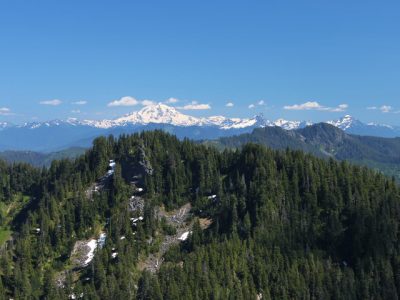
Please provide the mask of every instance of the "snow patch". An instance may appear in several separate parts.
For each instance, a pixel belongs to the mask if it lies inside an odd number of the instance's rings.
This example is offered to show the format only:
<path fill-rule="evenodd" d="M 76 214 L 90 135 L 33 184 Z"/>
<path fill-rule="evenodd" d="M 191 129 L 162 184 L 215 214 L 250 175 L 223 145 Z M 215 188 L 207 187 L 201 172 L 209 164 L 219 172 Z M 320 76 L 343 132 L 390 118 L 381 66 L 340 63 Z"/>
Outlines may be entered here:
<path fill-rule="evenodd" d="M 351 116 L 349 115 L 345 115 L 344 117 L 338 120 L 334 121 L 327 121 L 326 123 L 330 124 L 343 130 L 349 129 L 351 127 L 355 124 L 359 122 L 359 121 L 355 119 Z"/>
<path fill-rule="evenodd" d="M 97 241 L 96 239 L 92 239 L 86 244 L 90 249 L 87 255 L 87 259 L 85 260 L 84 264 L 87 265 L 92 261 L 94 257 L 94 253 L 97 247 Z"/>
<path fill-rule="evenodd" d="M 105 244 L 106 240 L 106 235 L 107 237 L 106 233 L 103 232 L 101 233 L 100 234 L 98 241 L 97 241 L 99 248 L 103 248 Z"/>
<path fill-rule="evenodd" d="M 139 218 L 133 218 L 129 219 L 133 222 L 131 223 L 136 223 L 138 221 L 142 221 L 144 218 L 141 216 L 137 217 Z"/>
<path fill-rule="evenodd" d="M 109 165 L 108 165 L 110 169 L 107 171 L 107 175 L 106 175 L 107 177 L 113 175 L 115 171 L 115 168 L 116 164 L 114 160 L 109 160 Z"/>
<path fill-rule="evenodd" d="M 74 300 L 78 298 L 83 298 L 84 294 L 85 293 L 81 293 L 81 294 L 77 296 L 77 295 L 73 293 L 69 295 L 69 299 L 70 299 Z"/>
<path fill-rule="evenodd" d="M 188 232 L 184 232 L 178 239 L 178 240 L 185 241 L 188 237 L 191 232 L 192 231 L 186 231 Z"/>

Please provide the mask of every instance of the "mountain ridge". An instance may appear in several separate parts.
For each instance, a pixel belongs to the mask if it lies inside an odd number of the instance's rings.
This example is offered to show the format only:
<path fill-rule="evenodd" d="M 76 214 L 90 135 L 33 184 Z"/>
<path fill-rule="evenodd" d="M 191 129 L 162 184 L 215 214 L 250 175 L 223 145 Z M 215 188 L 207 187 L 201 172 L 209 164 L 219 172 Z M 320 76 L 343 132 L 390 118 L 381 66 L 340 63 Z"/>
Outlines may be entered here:
<path fill-rule="evenodd" d="M 342 160 L 347 160 L 354 163 L 364 165 L 381 171 L 387 175 L 396 177 L 400 181 L 400 138 L 391 138 L 363 136 L 349 134 L 337 127 L 326 123 L 319 123 L 300 129 L 287 131 L 277 127 L 267 127 L 254 129 L 251 133 L 247 133 L 230 137 L 223 137 L 217 140 L 209 141 L 204 141 L 204 143 L 221 149 L 226 148 L 240 148 L 249 142 L 263 145 L 275 149 L 282 150 L 287 148 L 304 151 L 320 157 L 331 158 Z"/>
<path fill-rule="evenodd" d="M 280 118 L 274 121 L 266 119 L 262 113 L 249 118 L 231 118 L 220 115 L 205 117 L 196 117 L 181 113 L 177 108 L 161 103 L 150 105 L 144 107 L 140 110 L 129 113 L 115 119 L 91 120 L 79 120 L 75 118 L 69 118 L 66 120 L 61 120 L 57 119 L 48 121 L 25 123 L 21 125 L 13 125 L 6 122 L 0 123 L 1 129 L 13 127 L 24 128 L 28 127 L 33 129 L 45 126 L 49 127 L 54 126 L 68 125 L 75 126 L 86 126 L 104 129 L 134 125 L 165 124 L 184 127 L 197 126 L 215 126 L 221 129 L 226 129 L 245 128 L 255 126 L 259 127 L 270 126 L 277 126 L 288 130 L 299 129 L 315 123 L 308 121 L 297 121 L 287 120 Z M 391 125 L 372 123 L 364 123 L 350 115 L 346 115 L 338 120 L 328 120 L 324 122 L 346 131 L 368 127 L 369 129 L 376 128 L 395 131 L 400 135 L 400 128 Z"/>
<path fill-rule="evenodd" d="M 305 128 L 314 123 L 307 121 L 291 121 L 280 118 L 274 121 L 267 120 L 262 114 L 256 115 L 251 118 L 229 118 L 224 116 L 196 117 L 182 113 L 176 108 L 160 103 L 153 105 L 145 106 L 140 110 L 112 120 L 79 120 L 75 118 L 70 118 L 66 120 L 54 120 L 42 122 L 35 122 L 18 125 L 3 123 L 0 127 L 0 151 L 9 150 L 15 150 L 49 152 L 59 151 L 66 148 L 75 147 L 89 147 L 94 138 L 103 135 L 112 135 L 128 134 L 148 130 L 158 129 L 174 134 L 180 138 L 188 138 L 196 140 L 212 139 L 245 133 L 250 133 L 254 128 L 279 127 L 285 130 L 294 130 Z M 400 128 L 392 127 L 387 125 L 367 124 L 347 115 L 338 120 L 325 122 L 352 134 L 388 137 L 400 136 Z"/>

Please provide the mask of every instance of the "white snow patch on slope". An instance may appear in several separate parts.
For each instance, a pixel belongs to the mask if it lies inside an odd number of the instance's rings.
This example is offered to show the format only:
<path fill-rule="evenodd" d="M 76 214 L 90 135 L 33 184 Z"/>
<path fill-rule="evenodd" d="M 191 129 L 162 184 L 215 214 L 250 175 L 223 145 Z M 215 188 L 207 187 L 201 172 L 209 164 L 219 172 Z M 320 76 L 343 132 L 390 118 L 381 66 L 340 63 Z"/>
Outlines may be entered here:
<path fill-rule="evenodd" d="M 94 257 L 94 253 L 97 247 L 97 241 L 96 239 L 92 239 L 86 244 L 90 249 L 87 255 L 87 259 L 85 261 L 85 265 L 87 265 L 92 261 Z"/>
<path fill-rule="evenodd" d="M 345 115 L 344 117 L 338 120 L 332 121 L 327 121 L 326 123 L 330 124 L 343 130 L 349 129 L 355 122 L 358 122 L 353 117 L 349 115 Z"/>
<path fill-rule="evenodd" d="M 191 232 L 189 231 L 185 232 L 178 238 L 178 240 L 185 241 L 188 237 Z"/>
<path fill-rule="evenodd" d="M 105 244 L 106 238 L 106 233 L 102 232 L 99 237 L 98 241 L 97 241 L 99 248 L 103 248 Z"/>

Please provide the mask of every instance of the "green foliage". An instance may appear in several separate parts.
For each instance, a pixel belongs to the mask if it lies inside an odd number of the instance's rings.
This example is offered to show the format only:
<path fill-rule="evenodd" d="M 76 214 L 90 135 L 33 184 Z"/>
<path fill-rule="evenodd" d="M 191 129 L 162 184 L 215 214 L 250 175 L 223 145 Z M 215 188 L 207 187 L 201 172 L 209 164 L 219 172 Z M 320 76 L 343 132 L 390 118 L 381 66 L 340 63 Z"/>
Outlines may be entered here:
<path fill-rule="evenodd" d="M 350 299 L 397 299 L 400 292 L 400 250 L 399 236 L 400 220 L 400 189 L 395 181 L 369 169 L 330 159 L 320 159 L 300 151 L 277 151 L 249 143 L 238 150 L 217 150 L 185 140 L 181 141 L 159 130 L 126 136 L 97 138 L 92 148 L 74 161 L 64 160 L 54 161 L 48 169 L 39 170 L 23 164 L 8 165 L 0 162 L 0 200 L 4 229 L 12 230 L 12 241 L 3 243 L 0 260 L 0 298 L 31 299 L 63 299 L 83 293 L 85 299 L 258 299 Z M 171 247 L 164 257 L 164 262 L 157 273 L 139 272 L 142 260 L 159 249 L 163 236 L 176 234 L 175 229 L 157 214 L 158 206 L 174 209 L 188 202 L 192 204 L 194 214 L 190 236 L 186 241 Z M 96 250 L 94 259 L 88 266 L 74 269 L 70 257 L 75 241 L 98 237 L 100 230 L 108 234 L 104 247 Z M 131 219 L 139 216 L 139 212 L 131 212 L 129 202 L 133 194 L 144 198 L 143 220 L 133 225 Z M 88 192 L 95 181 L 102 184 L 102 189 L 89 197 Z M 117 163 L 113 175 L 106 176 L 110 158 Z M 64 277 L 64 287 L 58 287 L 55 280 Z M 206 230 L 201 223 L 210 219 L 211 224 Z M 136 190 L 139 185 L 143 192 Z"/>
<path fill-rule="evenodd" d="M 12 231 L 6 228 L 0 228 L 0 246 L 4 244 L 5 240 L 6 241 L 10 238 Z"/>

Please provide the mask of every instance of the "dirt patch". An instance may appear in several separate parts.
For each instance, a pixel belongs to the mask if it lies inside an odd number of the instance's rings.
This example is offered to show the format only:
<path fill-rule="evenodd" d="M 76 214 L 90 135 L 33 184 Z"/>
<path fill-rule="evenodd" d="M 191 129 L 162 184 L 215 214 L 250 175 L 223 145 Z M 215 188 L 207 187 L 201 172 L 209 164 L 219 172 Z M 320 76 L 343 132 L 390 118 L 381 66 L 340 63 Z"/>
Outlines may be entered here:
<path fill-rule="evenodd" d="M 188 236 L 192 227 L 192 221 L 188 221 L 191 214 L 190 212 L 191 208 L 190 202 L 177 209 L 173 211 L 167 212 L 162 208 L 158 208 L 157 215 L 159 219 L 165 218 L 168 224 L 173 226 L 176 230 L 176 234 L 172 235 L 165 235 L 162 241 L 158 252 L 150 255 L 145 259 L 140 261 L 138 265 L 139 270 L 147 270 L 153 273 L 157 272 L 163 262 L 163 258 L 164 254 L 168 251 L 171 246 L 179 243 L 186 239 Z"/>
<path fill-rule="evenodd" d="M 199 218 L 199 221 L 201 229 L 204 230 L 208 228 L 213 222 L 213 220 L 208 218 Z"/>

